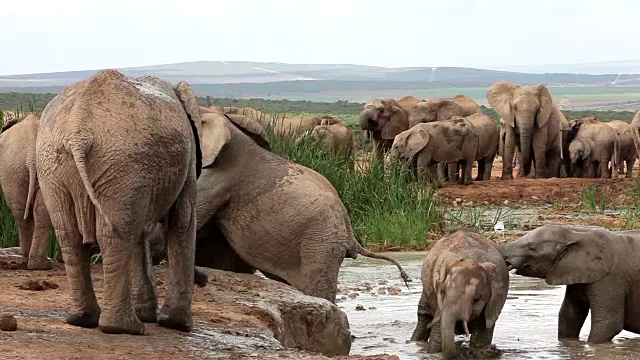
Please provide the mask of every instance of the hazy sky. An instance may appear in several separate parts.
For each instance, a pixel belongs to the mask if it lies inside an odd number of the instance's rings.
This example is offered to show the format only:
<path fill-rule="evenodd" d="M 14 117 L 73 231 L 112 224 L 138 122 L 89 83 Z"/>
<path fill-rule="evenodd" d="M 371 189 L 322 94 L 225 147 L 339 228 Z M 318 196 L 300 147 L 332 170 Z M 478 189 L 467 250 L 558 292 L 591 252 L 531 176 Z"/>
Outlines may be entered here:
<path fill-rule="evenodd" d="M 283 0 L 33 0 L 7 0 L 2 2 L 0 14 L 0 40 L 3 49 L 0 74 L 11 74 L 149 65 L 188 61 L 221 60 L 270 61 L 297 63 L 345 63 L 388 66 L 456 66 L 527 65 L 640 59 L 638 36 L 640 32 L 640 1 L 633 0 Z"/>

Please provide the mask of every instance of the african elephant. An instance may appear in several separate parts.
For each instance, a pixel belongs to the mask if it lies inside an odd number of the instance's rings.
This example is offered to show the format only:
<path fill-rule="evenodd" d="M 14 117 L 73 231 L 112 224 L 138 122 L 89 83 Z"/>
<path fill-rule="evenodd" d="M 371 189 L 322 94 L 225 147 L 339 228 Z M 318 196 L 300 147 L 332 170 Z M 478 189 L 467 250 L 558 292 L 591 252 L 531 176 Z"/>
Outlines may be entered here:
<path fill-rule="evenodd" d="M 640 156 L 640 109 L 635 115 L 632 120 L 630 124 L 632 134 L 632 138 L 636 149 L 636 153 Z"/>
<path fill-rule="evenodd" d="M 559 311 L 558 328 L 558 339 L 569 338 L 578 339 L 580 331 L 590 310 L 591 312 L 591 329 L 588 338 L 588 343 L 601 343 L 608 342 L 622 330 L 640 333 L 640 314 L 637 310 L 636 304 L 640 301 L 640 264 L 637 260 L 637 255 L 640 251 L 640 236 L 635 232 L 613 232 L 600 227 L 564 225 L 544 225 L 529 232 L 524 236 L 512 242 L 499 246 L 499 250 L 510 268 L 518 269 L 516 274 L 543 279 L 550 285 L 566 285 L 565 296 Z"/>
<path fill-rule="evenodd" d="M 0 134 L 0 185 L 6 201 L 16 222 L 22 256 L 28 259 L 27 269 L 34 270 L 46 270 L 51 268 L 51 263 L 47 256 L 50 232 L 52 227 L 48 212 L 44 203 L 37 181 L 35 153 L 36 138 L 40 121 L 39 116 L 31 114 L 19 119 L 14 119 L 6 122 Z"/>
<path fill-rule="evenodd" d="M 571 177 L 573 173 L 572 164 L 569 154 L 569 137 L 570 127 L 569 123 L 563 113 L 560 110 L 560 127 L 562 147 L 562 164 L 564 168 L 564 176 Z"/>
<path fill-rule="evenodd" d="M 337 124 L 327 125 L 318 125 L 305 135 L 310 138 L 312 142 L 317 142 L 322 144 L 329 151 L 334 154 L 342 151 L 346 156 L 350 156 L 354 147 L 354 141 L 352 133 L 350 129 L 342 123 Z M 296 145 L 302 143 L 305 133 L 296 139 Z"/>
<path fill-rule="evenodd" d="M 638 154 L 636 150 L 632 134 L 632 130 L 629 123 L 619 120 L 611 120 L 613 121 L 603 122 L 614 129 L 620 138 L 620 147 L 617 162 L 618 160 L 618 173 L 622 174 L 624 173 L 625 161 L 626 163 L 626 177 L 631 179 L 632 175 L 633 169 Z"/>
<path fill-rule="evenodd" d="M 420 122 L 426 123 L 429 122 L 449 119 L 454 116 L 459 116 L 464 117 L 481 112 L 480 106 L 470 98 L 464 95 L 457 95 L 452 98 L 434 98 L 421 101 L 415 104 L 409 108 L 409 128 Z"/>
<path fill-rule="evenodd" d="M 229 114 L 233 114 L 250 116 L 257 121 L 266 129 L 270 122 L 270 117 L 265 113 L 251 107 L 222 107 L 221 109 L 223 113 Z"/>
<path fill-rule="evenodd" d="M 503 157 L 503 170 L 502 179 L 513 179 L 512 165 L 515 146 L 520 147 L 521 157 L 520 177 L 530 173 L 532 161 L 535 165 L 535 178 L 544 178 L 552 176 L 558 177 L 560 173 L 562 144 L 561 139 L 560 125 L 562 114 L 552 100 L 551 95 L 546 86 L 542 84 L 531 86 L 520 86 L 512 82 L 504 81 L 498 81 L 487 90 L 487 98 L 489 103 L 505 122 L 505 133 Z"/>
<path fill-rule="evenodd" d="M 572 174 L 573 177 L 584 178 L 596 178 L 598 164 L 596 156 L 596 147 L 594 143 L 590 138 L 580 137 L 575 139 L 570 143 L 568 153 L 571 164 Z"/>
<path fill-rule="evenodd" d="M 361 129 L 366 131 L 371 138 L 373 145 L 373 154 L 375 159 L 382 159 L 384 153 L 390 150 L 396 135 L 409 128 L 409 124 L 408 120 L 409 110 L 413 104 L 417 103 L 420 99 L 413 97 L 406 97 L 398 101 L 390 98 L 384 99 L 376 99 L 372 100 L 366 104 L 360 114 L 360 125 Z"/>
<path fill-rule="evenodd" d="M 301 115 L 303 116 L 291 117 L 281 117 L 273 121 L 273 128 L 274 134 L 283 137 L 291 137 L 301 135 L 306 131 L 310 130 L 319 125 L 324 125 L 343 124 L 342 120 L 335 116 L 327 115 L 319 116 Z"/>
<path fill-rule="evenodd" d="M 495 124 L 487 115 L 480 113 L 476 113 L 469 116 L 465 117 L 473 127 L 474 132 L 478 135 L 478 151 L 474 160 L 478 162 L 478 173 L 475 179 L 477 181 L 490 180 L 492 167 L 498 149 L 499 141 L 499 131 Z M 450 181 L 459 178 L 457 168 L 454 163 L 454 166 L 449 166 L 449 175 L 448 177 Z"/>
<path fill-rule="evenodd" d="M 464 230 L 459 230 L 440 239 L 428 253 L 422 265 L 421 278 L 423 289 L 418 306 L 418 322 L 411 338 L 412 341 L 428 341 L 427 352 L 442 352 L 446 360 L 455 356 L 454 334 L 471 333 L 471 346 L 487 346 L 491 345 L 496 322 L 506 301 L 509 284 L 509 276 L 507 266 L 495 244 L 479 234 Z"/>
<path fill-rule="evenodd" d="M 98 327 L 105 333 L 144 334 L 144 322 L 157 322 L 161 326 L 186 331 L 192 330 L 191 304 L 193 295 L 194 269 L 196 182 L 202 162 L 198 134 L 201 124 L 195 95 L 187 82 L 180 82 L 174 87 L 166 81 L 149 76 L 133 79 L 113 70 L 104 70 L 67 88 L 50 101 L 43 111 L 36 142 L 36 166 L 40 188 L 62 251 L 73 300 L 71 313 L 65 318 L 68 324 L 84 327 Z M 157 315 L 158 304 L 152 267 L 142 235 L 145 227 L 163 221 L 167 223 L 168 264 L 171 278 L 163 306 Z M 100 245 L 104 274 L 102 310 L 97 301 L 92 284 L 88 256 L 81 245 L 96 243 Z"/>
<path fill-rule="evenodd" d="M 347 212 L 335 189 L 327 179 L 313 170 L 289 161 L 270 152 L 246 134 L 252 133 L 266 141 L 266 135 L 261 127 L 251 118 L 239 115 L 227 115 L 219 113 L 202 113 L 202 137 L 203 171 L 197 183 L 198 194 L 196 212 L 199 232 L 213 222 L 217 225 L 231 247 L 243 262 L 273 278 L 280 279 L 307 295 L 319 297 L 335 302 L 338 271 L 345 257 L 357 258 L 358 254 L 392 261 L 400 270 L 403 278 L 408 279 L 403 269 L 393 258 L 369 252 L 355 240 Z M 202 257 L 199 240 L 196 252 Z"/>
<path fill-rule="evenodd" d="M 620 151 L 620 138 L 614 129 L 593 117 L 588 117 L 580 119 L 569 121 L 570 128 L 567 140 L 569 143 L 569 151 L 571 155 L 571 144 L 579 138 L 583 138 L 591 140 L 593 146 L 590 150 L 591 161 L 596 170 L 593 176 L 603 178 L 617 178 L 617 167 L 618 155 Z M 609 162 L 611 162 L 611 169 L 614 171 L 609 170 Z"/>
<path fill-rule="evenodd" d="M 460 162 L 462 169 L 462 174 L 457 182 L 466 185 L 473 183 L 471 173 L 472 165 L 478 154 L 479 137 L 473 126 L 467 118 L 455 117 L 448 120 L 418 124 L 411 128 L 402 132 L 395 137 L 391 150 L 385 157 L 385 167 L 390 168 L 397 159 L 405 159 L 411 161 L 419 180 L 439 183 L 437 168 L 438 163 L 455 163 Z"/>

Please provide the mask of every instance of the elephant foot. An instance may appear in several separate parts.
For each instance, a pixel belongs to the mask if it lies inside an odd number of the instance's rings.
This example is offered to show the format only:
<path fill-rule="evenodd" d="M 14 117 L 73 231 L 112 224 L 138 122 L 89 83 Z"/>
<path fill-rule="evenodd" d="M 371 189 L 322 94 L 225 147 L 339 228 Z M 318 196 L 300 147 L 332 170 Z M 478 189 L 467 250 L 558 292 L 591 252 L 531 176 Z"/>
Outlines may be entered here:
<path fill-rule="evenodd" d="M 172 329 L 188 332 L 192 331 L 193 325 L 192 314 L 189 307 L 185 306 L 172 306 L 165 303 L 162 308 L 158 316 L 157 323 L 161 326 Z"/>
<path fill-rule="evenodd" d="M 67 315 L 65 320 L 67 324 L 80 327 L 87 328 L 93 328 L 98 327 L 99 323 L 100 315 L 100 311 L 91 311 L 89 312 L 83 311 L 79 312 L 74 312 Z"/>
<path fill-rule="evenodd" d="M 511 174 L 504 174 L 501 176 L 501 180 L 513 180 L 513 175 Z"/>
<path fill-rule="evenodd" d="M 153 304 L 144 305 L 142 304 L 134 306 L 136 316 L 141 322 L 146 323 L 157 323 L 157 304 L 153 303 Z"/>
<path fill-rule="evenodd" d="M 28 260 L 27 270 L 48 270 L 52 268 L 52 264 L 50 260 L 46 257 L 42 258 L 30 257 Z"/>
<path fill-rule="evenodd" d="M 113 315 L 106 315 L 103 313 L 100 317 L 99 324 L 99 328 L 102 332 L 110 334 L 121 334 L 140 335 L 144 335 L 145 331 L 144 325 L 131 310 L 128 315 L 121 314 L 117 316 Z"/>
<path fill-rule="evenodd" d="M 196 268 L 194 268 L 194 284 L 198 285 L 199 287 L 203 287 L 207 285 L 208 281 L 208 275 L 204 272 Z"/>

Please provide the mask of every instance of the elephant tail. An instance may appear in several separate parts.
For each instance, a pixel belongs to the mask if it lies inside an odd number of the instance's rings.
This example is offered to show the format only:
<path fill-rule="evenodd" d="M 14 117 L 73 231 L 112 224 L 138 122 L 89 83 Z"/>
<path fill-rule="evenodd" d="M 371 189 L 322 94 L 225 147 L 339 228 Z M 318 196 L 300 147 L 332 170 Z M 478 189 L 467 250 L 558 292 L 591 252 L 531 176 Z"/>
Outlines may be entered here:
<path fill-rule="evenodd" d="M 97 212 L 102 218 L 105 223 L 114 233 L 115 237 L 121 238 L 119 233 L 105 214 L 98 200 L 93 186 L 90 181 L 86 167 L 86 155 L 85 151 L 86 145 L 75 143 L 68 148 L 71 153 L 80 177 L 87 193 Z M 95 234 L 92 233 L 93 239 L 88 239 L 85 237 L 89 234 L 83 234 L 85 244 L 86 243 L 96 243 Z M 86 226 L 84 223 L 82 227 Z"/>
<path fill-rule="evenodd" d="M 397 260 L 389 256 L 374 253 L 368 250 L 363 247 L 357 242 L 353 240 L 353 245 L 351 249 L 350 248 L 347 254 L 350 258 L 357 259 L 358 254 L 360 254 L 367 257 L 379 259 L 386 260 L 394 264 L 400 271 L 401 276 L 406 286 L 410 289 L 408 284 L 411 280 Z"/>
<path fill-rule="evenodd" d="M 33 204 L 33 200 L 35 196 L 36 184 L 37 172 L 36 174 L 35 164 L 28 164 L 29 179 L 29 183 L 27 200 L 23 216 L 23 220 L 27 220 L 31 212 Z"/>

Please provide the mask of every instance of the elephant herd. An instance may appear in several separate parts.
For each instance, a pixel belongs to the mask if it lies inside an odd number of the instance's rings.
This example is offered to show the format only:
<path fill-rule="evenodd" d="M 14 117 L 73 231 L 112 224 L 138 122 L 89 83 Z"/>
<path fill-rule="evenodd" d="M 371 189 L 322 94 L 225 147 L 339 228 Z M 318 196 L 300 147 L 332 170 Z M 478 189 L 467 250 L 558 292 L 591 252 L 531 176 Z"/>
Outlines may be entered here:
<path fill-rule="evenodd" d="M 335 302 L 338 271 L 345 257 L 356 258 L 359 254 L 390 261 L 397 265 L 406 282 L 409 278 L 395 259 L 366 250 L 355 239 L 345 206 L 328 180 L 314 170 L 286 160 L 271 151 L 264 125 L 253 116 L 236 114 L 231 110 L 198 106 L 193 90 L 184 80 L 175 85 L 154 77 L 129 78 L 114 70 L 105 70 L 68 87 L 49 102 L 39 116 L 34 114 L 7 122 L 0 136 L 0 181 L 5 198 L 17 223 L 21 250 L 29 269 L 49 269 L 52 265 L 46 254 L 51 226 L 55 230 L 71 291 L 72 309 L 65 318 L 68 324 L 89 328 L 96 327 L 107 333 L 144 334 L 144 322 L 156 322 L 161 326 L 190 332 L 193 325 L 191 307 L 194 283 L 205 287 L 208 277 L 195 266 L 249 273 L 259 270 L 267 277 L 291 285 L 305 294 Z M 99 246 L 103 265 L 104 279 L 102 304 L 98 304 L 91 278 L 89 248 Z M 159 310 L 153 264 L 167 257 L 170 279 L 164 304 Z M 336 125 L 330 117 L 323 117 L 312 128 Z"/>
<path fill-rule="evenodd" d="M 588 342 L 593 344 L 609 342 L 623 330 L 640 334 L 640 317 L 636 305 L 640 299 L 640 261 L 636 258 L 640 248 L 640 230 L 610 231 L 599 227 L 549 224 L 536 228 L 513 242 L 497 245 L 479 234 L 463 229 L 448 234 L 435 243 L 424 259 L 421 275 L 423 288 L 417 311 L 417 325 L 411 337 L 411 341 L 427 341 L 427 352 L 442 352 L 445 359 L 455 357 L 454 334 L 469 334 L 471 348 L 491 345 L 496 322 L 507 299 L 509 285 L 509 271 L 515 269 L 518 275 L 543 279 L 550 285 L 566 285 L 565 295 L 558 314 L 558 339 L 578 339 L 587 316 L 591 311 L 591 323 Z"/>
<path fill-rule="evenodd" d="M 502 155 L 503 164 L 501 180 L 513 179 L 514 158 L 519 164 L 519 177 L 532 176 L 536 178 L 567 177 L 616 178 L 619 172 L 623 175 L 626 163 L 626 177 L 631 177 L 634 164 L 640 152 L 640 111 L 630 124 L 619 120 L 604 122 L 592 117 L 568 121 L 552 99 L 550 92 L 544 84 L 522 86 L 509 81 L 499 81 L 490 86 L 486 94 L 488 102 L 501 118 L 497 127 L 473 100 L 461 94 L 451 98 L 434 98 L 423 100 L 413 96 L 407 96 L 398 100 L 390 98 L 370 100 L 360 113 L 360 126 L 372 140 L 375 158 L 384 158 L 387 168 L 399 160 L 410 161 L 419 179 L 439 184 L 443 180 L 456 181 L 460 184 L 472 184 L 471 167 L 478 162 L 478 173 L 475 180 L 489 180 L 495 154 Z"/>

